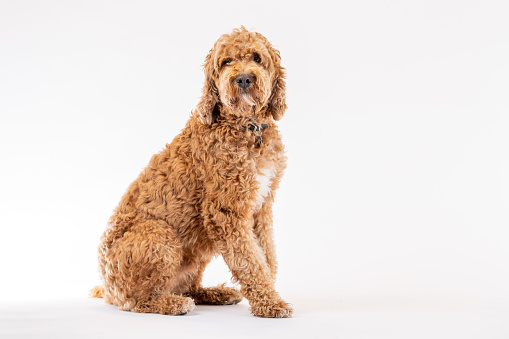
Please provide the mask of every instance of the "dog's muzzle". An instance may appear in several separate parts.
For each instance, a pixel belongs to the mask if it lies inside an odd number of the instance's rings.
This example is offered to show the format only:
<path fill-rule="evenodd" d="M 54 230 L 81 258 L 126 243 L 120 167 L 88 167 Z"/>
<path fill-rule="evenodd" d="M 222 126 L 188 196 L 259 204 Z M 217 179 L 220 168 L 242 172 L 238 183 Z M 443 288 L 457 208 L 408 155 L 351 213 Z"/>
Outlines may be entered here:
<path fill-rule="evenodd" d="M 238 87 L 239 87 L 242 89 L 246 89 L 250 87 L 253 81 L 253 77 L 250 75 L 246 73 L 243 73 L 238 76 L 237 77 L 235 81 Z"/>

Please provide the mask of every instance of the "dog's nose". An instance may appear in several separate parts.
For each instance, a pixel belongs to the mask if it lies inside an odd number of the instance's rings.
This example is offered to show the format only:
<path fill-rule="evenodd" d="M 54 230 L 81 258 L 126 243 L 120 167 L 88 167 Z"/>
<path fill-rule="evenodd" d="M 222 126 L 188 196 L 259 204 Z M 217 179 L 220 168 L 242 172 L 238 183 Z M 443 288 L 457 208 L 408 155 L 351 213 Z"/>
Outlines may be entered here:
<path fill-rule="evenodd" d="M 253 82 L 253 78 L 251 75 L 244 73 L 242 74 L 241 74 L 236 78 L 236 82 L 239 87 L 243 89 L 246 89 L 251 86 L 252 82 Z"/>

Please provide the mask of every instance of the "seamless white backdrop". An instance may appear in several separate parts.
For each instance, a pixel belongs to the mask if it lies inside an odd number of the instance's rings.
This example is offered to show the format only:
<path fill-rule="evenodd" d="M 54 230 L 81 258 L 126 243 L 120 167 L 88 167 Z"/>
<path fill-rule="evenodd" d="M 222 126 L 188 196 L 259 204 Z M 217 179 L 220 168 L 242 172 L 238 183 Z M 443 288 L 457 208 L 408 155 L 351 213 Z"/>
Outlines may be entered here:
<path fill-rule="evenodd" d="M 206 1 L 195 2 L 135 1 L 1 1 L 0 6 L 0 263 L 0 304 L 85 297 L 89 288 L 99 283 L 96 260 L 96 247 L 107 220 L 128 185 L 154 155 L 180 131 L 199 98 L 203 80 L 201 63 L 218 36 L 242 25 L 266 35 L 280 51 L 287 71 L 288 111 L 279 124 L 287 147 L 288 169 L 275 199 L 275 232 L 280 268 L 278 288 L 285 298 L 308 311 L 361 310 L 367 305 L 391 305 L 396 300 L 433 300 L 459 306 L 494 302 L 507 311 L 509 296 L 508 236 L 509 174 L 509 65 L 509 5 L 505 1 L 367 1 L 346 2 Z M 205 283 L 215 284 L 229 280 L 228 270 L 220 258 L 206 270 Z M 497 322 L 484 324 L 495 335 L 509 334 L 508 326 Z"/>

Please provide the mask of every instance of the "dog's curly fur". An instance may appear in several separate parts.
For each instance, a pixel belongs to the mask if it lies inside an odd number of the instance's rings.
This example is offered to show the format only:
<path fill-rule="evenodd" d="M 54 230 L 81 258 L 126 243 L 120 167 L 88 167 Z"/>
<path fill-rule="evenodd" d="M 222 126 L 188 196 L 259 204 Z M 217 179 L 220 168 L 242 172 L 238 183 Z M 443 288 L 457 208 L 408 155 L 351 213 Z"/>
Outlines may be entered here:
<path fill-rule="evenodd" d="M 206 57 L 204 68 L 206 78 L 201 99 L 181 133 L 161 152 L 153 156 L 148 165 L 130 186 L 114 212 L 102 237 L 99 249 L 99 265 L 104 286 L 93 288 L 91 296 L 100 297 L 126 311 L 176 315 L 188 313 L 198 304 L 235 304 L 247 297 L 253 315 L 264 317 L 291 317 L 292 311 L 290 305 L 281 299 L 274 287 L 277 265 L 272 233 L 272 207 L 275 193 L 286 165 L 283 145 L 275 121 L 281 119 L 286 108 L 285 97 L 285 72 L 280 63 L 280 54 L 261 34 L 249 31 L 242 27 L 220 37 Z M 234 281 L 241 285 L 240 291 L 223 285 L 207 288 L 201 286 L 201 277 L 206 266 L 216 254 L 221 254 L 232 273 Z M 239 76 L 247 74 L 252 81 L 246 89 L 239 85 Z"/>

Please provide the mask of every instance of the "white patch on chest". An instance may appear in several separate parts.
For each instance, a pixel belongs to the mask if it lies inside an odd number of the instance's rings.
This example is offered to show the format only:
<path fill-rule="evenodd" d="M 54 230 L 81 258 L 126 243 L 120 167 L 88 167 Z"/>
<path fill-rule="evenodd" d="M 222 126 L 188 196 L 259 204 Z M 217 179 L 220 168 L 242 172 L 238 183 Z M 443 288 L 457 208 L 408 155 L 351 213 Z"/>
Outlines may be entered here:
<path fill-rule="evenodd" d="M 274 178 L 275 174 L 275 169 L 272 167 L 268 168 L 260 169 L 259 173 L 255 175 L 255 179 L 260 186 L 257 192 L 255 205 L 255 209 L 259 209 L 262 205 L 266 198 L 270 192 L 270 188 L 272 183 L 272 179 Z"/>

